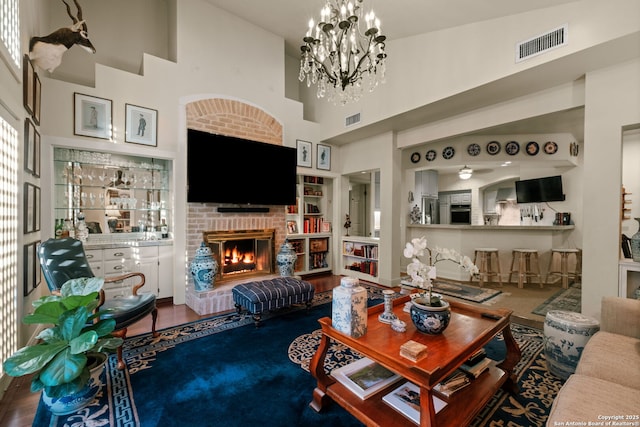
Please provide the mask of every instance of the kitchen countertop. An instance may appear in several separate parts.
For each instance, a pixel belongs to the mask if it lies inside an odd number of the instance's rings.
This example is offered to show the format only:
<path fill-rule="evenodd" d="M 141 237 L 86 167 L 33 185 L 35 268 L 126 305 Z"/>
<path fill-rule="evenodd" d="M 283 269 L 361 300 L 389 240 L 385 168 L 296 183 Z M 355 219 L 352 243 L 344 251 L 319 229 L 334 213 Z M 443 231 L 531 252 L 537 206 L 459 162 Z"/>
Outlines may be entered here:
<path fill-rule="evenodd" d="M 466 230 L 492 230 L 490 231 L 499 230 L 521 230 L 544 231 L 564 231 L 573 230 L 576 225 L 558 225 L 560 226 L 534 225 L 529 226 L 527 225 L 461 225 L 439 224 L 409 224 L 408 227 L 418 228 L 437 229 Z"/>

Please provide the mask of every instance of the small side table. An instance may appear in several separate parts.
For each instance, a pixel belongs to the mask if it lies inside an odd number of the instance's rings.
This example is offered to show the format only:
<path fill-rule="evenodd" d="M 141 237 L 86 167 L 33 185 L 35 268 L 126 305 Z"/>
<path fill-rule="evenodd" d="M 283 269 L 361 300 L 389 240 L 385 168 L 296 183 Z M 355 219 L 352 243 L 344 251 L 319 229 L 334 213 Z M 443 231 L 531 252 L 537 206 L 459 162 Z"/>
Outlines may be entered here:
<path fill-rule="evenodd" d="M 600 322 L 596 319 L 579 313 L 557 310 L 551 310 L 546 315 L 544 325 L 544 349 L 548 371 L 558 377 L 565 380 L 574 373 L 583 350 L 588 341 L 600 328 Z"/>

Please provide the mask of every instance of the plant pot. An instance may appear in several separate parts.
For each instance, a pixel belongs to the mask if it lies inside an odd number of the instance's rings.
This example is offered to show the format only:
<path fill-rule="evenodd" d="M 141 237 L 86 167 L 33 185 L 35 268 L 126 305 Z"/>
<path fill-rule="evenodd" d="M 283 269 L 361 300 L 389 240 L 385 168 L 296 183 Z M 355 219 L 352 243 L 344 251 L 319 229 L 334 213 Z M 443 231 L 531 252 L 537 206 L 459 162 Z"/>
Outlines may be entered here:
<path fill-rule="evenodd" d="M 89 359 L 87 366 L 90 370 L 90 378 L 86 386 L 80 391 L 67 396 L 57 398 L 53 398 L 47 395 L 45 390 L 42 394 L 42 399 L 52 413 L 56 415 L 65 415 L 76 412 L 92 403 L 95 397 L 103 385 L 100 377 L 103 372 L 107 357 L 106 353 L 90 353 L 86 355 Z"/>
<path fill-rule="evenodd" d="M 410 309 L 411 320 L 418 330 L 424 333 L 435 335 L 441 333 L 447 328 L 451 316 L 449 303 L 441 299 L 442 306 L 429 306 L 427 298 L 418 297 L 413 300 Z"/>

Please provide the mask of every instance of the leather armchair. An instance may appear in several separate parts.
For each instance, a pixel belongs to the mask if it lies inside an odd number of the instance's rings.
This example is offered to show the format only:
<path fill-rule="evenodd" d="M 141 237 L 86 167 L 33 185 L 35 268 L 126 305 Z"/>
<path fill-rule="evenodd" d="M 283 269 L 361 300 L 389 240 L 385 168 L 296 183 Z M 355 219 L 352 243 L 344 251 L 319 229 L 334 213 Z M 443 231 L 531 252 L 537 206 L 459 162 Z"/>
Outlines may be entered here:
<path fill-rule="evenodd" d="M 38 251 L 39 262 L 47 285 L 52 293 L 57 293 L 64 283 L 70 279 L 95 276 L 90 267 L 81 241 L 71 238 L 49 239 L 41 244 Z M 132 288 L 132 294 L 124 297 L 117 297 L 106 300 L 103 290 L 100 294 L 100 304 L 101 318 L 112 318 L 116 320 L 116 326 L 113 335 L 125 339 L 128 326 L 151 314 L 152 318 L 152 333 L 154 337 L 158 335 L 156 331 L 157 312 L 155 295 L 151 293 L 144 293 L 138 294 L 138 290 L 146 283 L 144 274 L 136 272 L 116 276 L 105 278 L 105 283 L 117 282 L 135 277 L 137 282 Z M 122 345 L 117 349 L 118 369 L 124 369 L 125 365 L 122 355 Z"/>

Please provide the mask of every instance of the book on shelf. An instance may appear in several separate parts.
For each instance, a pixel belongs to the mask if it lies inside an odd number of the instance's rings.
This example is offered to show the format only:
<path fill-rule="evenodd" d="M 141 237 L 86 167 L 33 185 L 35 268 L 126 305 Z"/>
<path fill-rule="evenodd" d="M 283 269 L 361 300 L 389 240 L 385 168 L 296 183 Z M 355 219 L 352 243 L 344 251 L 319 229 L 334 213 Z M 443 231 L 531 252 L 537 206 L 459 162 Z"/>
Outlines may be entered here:
<path fill-rule="evenodd" d="M 460 369 L 466 373 L 474 378 L 477 378 L 481 374 L 488 369 L 492 362 L 492 359 L 485 357 L 476 363 L 472 365 L 466 363 L 460 366 Z"/>
<path fill-rule="evenodd" d="M 469 357 L 465 363 L 465 364 L 470 365 L 474 365 L 483 359 L 486 358 L 486 352 L 484 348 L 481 348 L 475 352 Z"/>
<path fill-rule="evenodd" d="M 405 382 L 394 390 L 383 397 L 383 401 L 416 424 L 420 424 L 420 388 L 411 382 Z M 437 413 L 445 407 L 447 403 L 436 396 L 432 396 L 435 412 Z"/>
<path fill-rule="evenodd" d="M 462 370 L 458 369 L 451 374 L 439 383 L 434 386 L 433 390 L 442 395 L 446 397 L 450 396 L 457 391 L 469 385 L 471 381 L 466 373 Z"/>
<path fill-rule="evenodd" d="M 338 381 L 363 400 L 367 398 L 386 387 L 398 381 L 401 377 L 370 359 L 365 357 L 354 362 L 331 371 L 331 375 Z"/>

